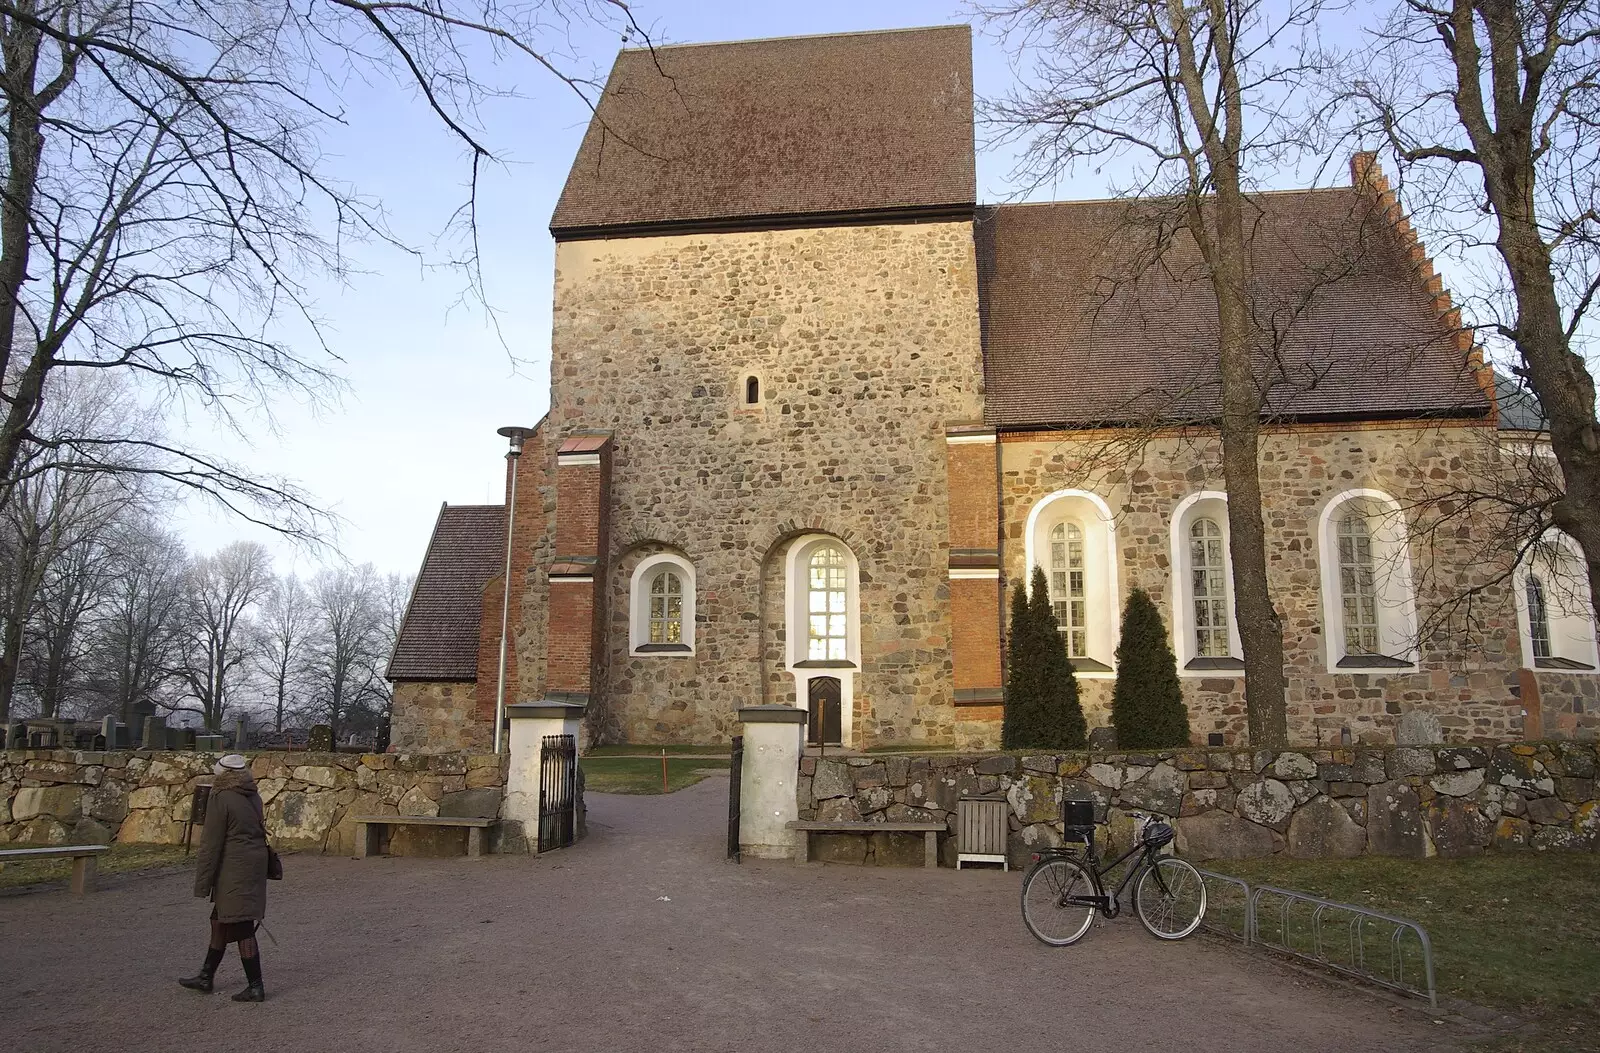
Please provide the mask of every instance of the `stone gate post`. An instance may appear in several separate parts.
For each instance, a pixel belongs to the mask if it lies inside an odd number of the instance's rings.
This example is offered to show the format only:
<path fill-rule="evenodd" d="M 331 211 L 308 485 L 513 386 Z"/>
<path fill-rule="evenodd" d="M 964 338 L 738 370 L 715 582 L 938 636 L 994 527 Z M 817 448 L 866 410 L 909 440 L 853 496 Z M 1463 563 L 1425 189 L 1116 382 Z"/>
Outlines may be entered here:
<path fill-rule="evenodd" d="M 549 735 L 571 735 L 576 741 L 587 704 L 553 701 L 515 703 L 504 707 L 509 723 L 508 751 L 509 759 L 505 798 L 501 810 L 501 819 L 521 822 L 530 853 L 537 852 L 540 796 L 540 782 L 543 739 Z"/>
<path fill-rule="evenodd" d="M 743 762 L 741 771 L 740 828 L 741 852 L 756 858 L 792 858 L 795 833 L 785 825 L 798 818 L 797 783 L 806 710 L 784 705 L 755 705 L 738 710 L 743 726 Z"/>

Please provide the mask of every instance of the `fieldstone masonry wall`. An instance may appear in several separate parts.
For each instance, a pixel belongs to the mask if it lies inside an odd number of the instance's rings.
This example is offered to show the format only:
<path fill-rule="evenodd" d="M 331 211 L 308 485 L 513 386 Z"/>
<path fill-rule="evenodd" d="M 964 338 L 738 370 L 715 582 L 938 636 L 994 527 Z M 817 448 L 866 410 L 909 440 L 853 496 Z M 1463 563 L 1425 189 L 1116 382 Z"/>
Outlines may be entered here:
<path fill-rule="evenodd" d="M 274 752 L 251 754 L 252 768 L 265 806 L 268 832 L 275 846 L 283 849 L 344 854 L 354 850 L 354 815 L 392 815 L 498 817 L 506 778 L 506 757 L 489 754 L 347 754 Z M 197 784 L 210 776 L 216 755 L 188 752 L 93 752 L 0 750 L 0 844 L 180 843 Z M 399 855 L 457 851 L 461 832 L 396 828 L 390 848 Z M 492 851 L 527 851 L 518 823 L 503 823 L 495 828 Z"/>
<path fill-rule="evenodd" d="M 1600 805 L 1595 788 L 1600 745 L 1564 742 L 1496 746 L 1431 746 L 1290 751 L 1181 750 L 1142 754 L 990 755 L 923 754 L 802 759 L 797 794 L 802 820 L 945 821 L 954 835 L 960 798 L 1000 794 L 1009 802 L 1009 853 L 1014 864 L 1024 864 L 1033 848 L 1062 844 L 1062 798 L 1094 800 L 1102 836 L 1124 849 L 1130 844 L 1133 810 L 1174 819 L 1179 853 L 1197 861 L 1287 854 L 1297 858 L 1341 858 L 1370 854 L 1416 857 L 1476 855 L 1491 850 L 1600 848 Z M 919 862 L 921 847 L 897 845 L 892 835 L 813 837 L 814 858 L 842 862 Z M 954 866 L 956 847 L 954 836 L 942 841 L 942 862 Z"/>

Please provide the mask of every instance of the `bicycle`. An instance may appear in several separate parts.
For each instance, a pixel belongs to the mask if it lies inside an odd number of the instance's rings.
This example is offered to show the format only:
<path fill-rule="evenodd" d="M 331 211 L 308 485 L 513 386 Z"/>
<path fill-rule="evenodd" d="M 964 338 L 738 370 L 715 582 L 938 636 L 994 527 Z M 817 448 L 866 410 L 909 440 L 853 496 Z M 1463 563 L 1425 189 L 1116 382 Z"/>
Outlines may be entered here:
<path fill-rule="evenodd" d="M 1097 911 L 1111 919 L 1121 914 L 1121 895 L 1134 881 L 1133 906 L 1146 930 L 1160 939 L 1175 940 L 1189 936 L 1199 927 L 1206 909 L 1206 889 L 1200 873 L 1186 860 L 1158 854 L 1176 835 L 1171 825 L 1140 813 L 1130 813 L 1136 821 L 1134 844 L 1126 852 L 1103 866 L 1094 842 L 1093 801 L 1063 801 L 1066 837 L 1081 840 L 1087 846 L 1081 859 L 1071 845 L 1039 851 L 1023 878 L 1021 906 L 1025 926 L 1038 940 L 1055 947 L 1076 943 L 1088 930 Z M 1108 896 L 1102 878 L 1139 852 L 1141 858 L 1129 867 L 1113 894 Z"/>

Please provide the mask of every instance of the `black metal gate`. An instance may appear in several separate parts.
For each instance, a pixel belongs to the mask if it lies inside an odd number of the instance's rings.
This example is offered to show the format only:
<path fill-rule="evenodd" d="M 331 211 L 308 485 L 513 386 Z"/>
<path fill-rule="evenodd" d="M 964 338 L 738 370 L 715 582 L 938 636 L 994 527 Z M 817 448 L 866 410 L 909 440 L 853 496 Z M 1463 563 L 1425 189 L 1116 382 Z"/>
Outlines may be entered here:
<path fill-rule="evenodd" d="M 726 851 L 727 857 L 737 863 L 742 862 L 740 846 L 741 783 L 743 745 L 742 736 L 736 736 L 731 739 L 730 766 L 730 785 Z"/>
<path fill-rule="evenodd" d="M 572 735 L 552 735 L 544 737 L 542 742 L 538 842 L 538 851 L 543 852 L 570 846 L 575 838 L 575 810 L 577 786 L 576 746 Z"/>

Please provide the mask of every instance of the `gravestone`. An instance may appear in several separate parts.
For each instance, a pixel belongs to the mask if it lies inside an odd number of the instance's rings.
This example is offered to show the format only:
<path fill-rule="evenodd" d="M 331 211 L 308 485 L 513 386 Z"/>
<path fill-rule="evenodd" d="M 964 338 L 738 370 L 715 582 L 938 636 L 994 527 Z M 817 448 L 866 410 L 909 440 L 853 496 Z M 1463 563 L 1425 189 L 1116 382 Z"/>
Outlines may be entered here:
<path fill-rule="evenodd" d="M 1397 723 L 1395 735 L 1397 745 L 1429 745 L 1443 743 L 1442 727 L 1437 717 L 1423 710 L 1413 709 L 1402 715 Z"/>
<path fill-rule="evenodd" d="M 241 752 L 249 747 L 249 735 L 248 720 L 246 716 L 240 715 L 235 718 L 233 749 Z"/>
<path fill-rule="evenodd" d="M 22 749 L 27 747 L 27 729 L 25 724 L 18 722 L 10 725 L 6 732 L 5 746 L 9 749 Z"/>
<path fill-rule="evenodd" d="M 103 752 L 108 749 L 106 735 L 98 733 L 93 736 L 90 749 L 100 752 Z"/>
<path fill-rule="evenodd" d="M 117 749 L 117 736 L 116 731 L 118 726 L 115 717 L 107 714 L 100 723 L 100 735 L 105 743 L 104 749 Z"/>
<path fill-rule="evenodd" d="M 308 742 L 308 750 L 319 752 L 332 752 L 334 748 L 333 732 L 330 726 L 323 724 L 318 724 L 311 727 Z"/>
<path fill-rule="evenodd" d="M 130 729 L 128 725 L 119 722 L 113 726 L 113 736 L 109 741 L 108 749 L 125 750 L 132 748 Z"/>
<path fill-rule="evenodd" d="M 144 718 L 141 748 L 152 750 L 164 750 L 168 748 L 167 737 L 167 729 L 163 718 L 159 716 L 148 716 Z"/>
<path fill-rule="evenodd" d="M 195 749 L 196 731 L 191 728 L 183 727 L 172 730 L 169 739 L 169 749 L 191 751 Z"/>
<path fill-rule="evenodd" d="M 225 748 L 223 735 L 195 735 L 192 748 L 199 752 L 222 752 Z"/>

